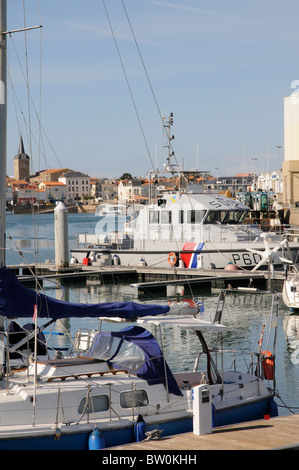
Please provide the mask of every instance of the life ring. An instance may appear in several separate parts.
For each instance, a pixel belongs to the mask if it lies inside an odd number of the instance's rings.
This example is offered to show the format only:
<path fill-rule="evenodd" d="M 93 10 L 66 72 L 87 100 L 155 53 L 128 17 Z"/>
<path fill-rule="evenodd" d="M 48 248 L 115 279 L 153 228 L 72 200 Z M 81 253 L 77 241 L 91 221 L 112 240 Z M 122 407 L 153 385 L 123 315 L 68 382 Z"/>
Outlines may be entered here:
<path fill-rule="evenodd" d="M 268 380 L 273 380 L 274 376 L 274 362 L 272 354 L 270 351 L 262 351 L 262 365 L 265 379 Z"/>
<path fill-rule="evenodd" d="M 170 252 L 172 253 L 169 253 L 168 259 L 168 263 L 172 266 L 174 266 L 176 264 L 177 260 L 176 254 L 174 252 Z"/>

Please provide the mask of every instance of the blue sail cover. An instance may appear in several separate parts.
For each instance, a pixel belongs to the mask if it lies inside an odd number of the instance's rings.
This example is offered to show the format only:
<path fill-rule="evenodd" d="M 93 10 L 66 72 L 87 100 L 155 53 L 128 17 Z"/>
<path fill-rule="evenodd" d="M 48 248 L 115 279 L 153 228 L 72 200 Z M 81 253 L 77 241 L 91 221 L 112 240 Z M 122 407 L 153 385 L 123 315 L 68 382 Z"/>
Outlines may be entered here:
<path fill-rule="evenodd" d="M 39 318 L 49 318 L 56 319 L 76 317 L 92 317 L 96 318 L 101 317 L 118 317 L 124 319 L 132 319 L 139 317 L 150 315 L 163 315 L 169 311 L 169 306 L 150 304 L 140 304 L 132 302 L 119 302 L 92 304 L 87 304 L 71 303 L 58 300 L 27 288 L 22 285 L 11 270 L 4 266 L 0 271 L 0 315 L 10 318 L 32 318 L 34 314 L 35 304 L 37 307 L 37 314 Z"/>
<path fill-rule="evenodd" d="M 167 386 L 170 393 L 181 396 L 182 394 L 165 359 L 158 343 L 154 336 L 147 330 L 139 326 L 131 326 L 118 331 L 100 332 L 94 338 L 90 348 L 85 356 L 105 360 L 113 367 L 117 369 L 129 369 L 131 373 L 147 381 L 151 385 L 162 383 L 166 388 L 166 376 L 167 378 Z M 131 352 L 130 343 L 142 351 L 139 353 L 135 349 Z"/>

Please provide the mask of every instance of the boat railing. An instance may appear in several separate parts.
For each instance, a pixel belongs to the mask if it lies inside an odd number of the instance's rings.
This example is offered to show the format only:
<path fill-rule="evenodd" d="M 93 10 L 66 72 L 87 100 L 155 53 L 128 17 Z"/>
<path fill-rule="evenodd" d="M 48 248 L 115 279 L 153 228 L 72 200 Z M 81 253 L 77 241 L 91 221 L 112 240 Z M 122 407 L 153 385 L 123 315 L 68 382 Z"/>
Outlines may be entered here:
<path fill-rule="evenodd" d="M 239 372 L 243 371 L 250 374 L 255 375 L 260 378 L 264 378 L 263 362 L 266 360 L 263 355 L 257 352 L 243 351 L 240 355 L 240 351 L 236 350 L 237 349 L 210 348 L 210 353 L 213 355 L 215 364 L 221 376 L 221 370 L 225 366 L 225 372 Z M 177 367 L 175 355 L 167 355 L 167 361 L 172 370 Z M 190 352 L 190 357 L 185 356 L 184 364 L 175 373 L 182 372 L 187 363 L 194 362 L 194 352 L 190 360 L 191 354 Z M 203 351 L 199 351 L 196 360 L 197 367 L 193 370 L 195 371 L 200 368 L 200 357 L 205 355 Z"/>
<path fill-rule="evenodd" d="M 217 225 L 219 232 L 219 241 L 226 241 L 229 237 L 228 235 L 230 234 L 239 241 L 252 241 L 256 239 L 259 235 L 258 230 L 259 232 L 259 227 L 256 225 L 250 225 L 244 224 L 240 225 L 236 224 L 220 224 Z M 215 232 L 214 227 L 212 224 L 209 228 L 209 234 L 208 239 L 205 233 L 205 237 L 206 241 L 214 241 L 215 237 Z"/>
<path fill-rule="evenodd" d="M 226 355 L 226 361 L 229 365 L 230 360 L 230 364 L 227 370 L 237 372 L 235 371 L 239 371 L 240 356 L 240 352 L 234 349 L 212 349 L 211 351 L 215 354 L 216 360 L 216 366 L 219 361 L 220 355 L 223 362 L 223 358 L 222 356 Z M 242 357 L 243 361 L 246 355 L 249 357 L 249 361 L 250 362 L 246 363 L 247 371 L 253 373 L 256 367 L 258 362 L 258 358 L 255 359 L 256 353 L 243 351 L 242 353 Z"/>
<path fill-rule="evenodd" d="M 294 227 L 288 226 L 290 227 L 285 228 L 284 233 L 285 237 L 289 239 L 287 240 L 294 241 L 299 241 L 299 227 Z"/>
<path fill-rule="evenodd" d="M 299 228 L 292 228 L 281 225 L 253 224 L 222 224 L 191 224 L 187 226 L 175 227 L 171 225 L 168 227 L 157 224 L 154 230 L 151 230 L 147 238 L 158 241 L 178 241 L 185 242 L 186 238 L 190 241 L 198 241 L 199 237 L 207 242 L 215 242 L 215 236 L 221 242 L 229 241 L 232 237 L 240 241 L 254 241 L 263 232 L 278 236 L 285 236 L 291 241 L 299 241 Z M 107 247 L 109 246 L 115 249 L 123 248 L 125 243 L 127 248 L 132 248 L 136 239 L 136 234 L 133 229 L 123 231 L 114 231 L 104 234 L 100 234 L 84 232 L 74 236 L 74 247 L 78 248 Z"/>
<path fill-rule="evenodd" d="M 242 357 L 243 361 L 245 356 L 249 356 L 248 363 L 245 363 L 246 371 L 253 371 L 257 366 L 258 360 L 257 353 L 249 352 L 243 352 L 240 356 L 240 351 L 233 349 L 222 349 L 210 347 L 209 351 L 213 356 L 215 364 L 218 370 L 221 370 L 224 362 L 225 366 L 225 370 L 235 372 L 240 370 L 239 367 L 241 362 L 241 355 Z M 194 371 L 199 370 L 200 366 L 200 360 L 201 356 L 205 357 L 206 353 L 201 350 L 200 351 L 187 353 L 184 359 L 182 364 L 178 365 L 176 355 L 167 353 L 167 362 L 172 370 L 177 374 L 182 372 L 186 370 L 186 366 L 189 366 L 189 371 L 191 366 L 195 363 L 198 364 L 194 367 Z M 244 363 L 242 367 L 244 368 Z"/>
<path fill-rule="evenodd" d="M 268 372 L 270 368 L 274 367 L 275 356 L 268 351 L 256 352 L 252 352 L 242 351 L 241 356 L 239 351 L 228 349 L 222 349 L 216 351 L 216 367 L 220 355 L 226 355 L 226 364 L 228 361 L 228 355 L 231 355 L 230 362 L 231 360 L 230 366 L 225 370 L 236 372 L 240 372 L 239 366 L 240 360 L 240 355 L 245 362 L 245 356 L 249 356 L 249 360 L 246 365 L 247 369 L 246 372 L 256 376 L 259 379 L 269 379 L 270 377 Z M 223 360 L 221 356 L 221 364 Z"/>

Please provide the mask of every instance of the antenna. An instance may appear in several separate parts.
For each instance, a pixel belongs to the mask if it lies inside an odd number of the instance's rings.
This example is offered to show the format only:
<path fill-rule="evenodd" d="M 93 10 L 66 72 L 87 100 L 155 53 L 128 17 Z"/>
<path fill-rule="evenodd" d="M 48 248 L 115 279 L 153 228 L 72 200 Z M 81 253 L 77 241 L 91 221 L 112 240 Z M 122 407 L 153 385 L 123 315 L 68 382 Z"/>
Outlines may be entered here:
<path fill-rule="evenodd" d="M 162 116 L 163 126 L 165 130 L 167 138 L 167 143 L 168 144 L 162 145 L 168 149 L 167 162 L 167 164 L 164 164 L 166 170 L 171 172 L 174 170 L 174 166 L 176 166 L 171 163 L 171 157 L 173 157 L 175 153 L 172 149 L 171 145 L 171 141 L 176 137 L 173 135 L 171 135 L 171 127 L 173 124 L 173 113 L 170 113 L 169 119 L 167 120 L 166 116 Z"/>

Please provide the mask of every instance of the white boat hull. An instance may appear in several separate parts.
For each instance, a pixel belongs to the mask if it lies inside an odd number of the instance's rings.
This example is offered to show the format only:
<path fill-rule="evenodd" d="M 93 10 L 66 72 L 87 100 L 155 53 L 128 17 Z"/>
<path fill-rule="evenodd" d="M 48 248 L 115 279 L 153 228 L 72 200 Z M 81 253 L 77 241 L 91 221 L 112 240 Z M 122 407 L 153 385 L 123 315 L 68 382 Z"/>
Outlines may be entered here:
<path fill-rule="evenodd" d="M 170 253 L 174 253 L 176 257 L 175 265 L 190 268 L 202 268 L 206 269 L 215 268 L 220 269 L 225 268 L 230 262 L 242 269 L 252 269 L 262 260 L 262 256 L 257 253 L 249 252 L 246 248 L 251 248 L 263 252 L 264 248 L 263 241 L 259 243 L 223 243 L 219 244 L 205 243 L 201 249 L 188 252 L 171 243 L 159 244 L 159 249 L 136 250 L 132 249 L 104 249 L 95 247 L 71 249 L 72 257 L 80 263 L 84 263 L 84 259 L 88 259 L 89 264 L 97 266 L 117 265 L 128 266 L 136 266 L 144 264 L 148 266 L 170 268 L 173 266 L 173 258 L 169 257 Z M 293 242 L 288 244 L 293 261 L 297 259 L 299 251 L 299 243 Z M 182 251 L 184 253 L 186 262 L 180 261 Z M 275 261 L 274 265 L 282 267 L 282 262 Z M 269 246 L 273 248 L 277 245 L 273 243 Z M 267 269 L 266 263 L 262 268 Z"/>
<path fill-rule="evenodd" d="M 162 385 L 149 386 L 141 379 L 119 372 L 115 375 L 111 371 L 101 377 L 92 376 L 90 381 L 93 397 L 110 393 L 111 407 L 105 412 L 89 412 L 89 418 L 78 415 L 78 404 L 87 392 L 88 382 L 62 375 L 54 376 L 47 374 L 47 378 L 40 381 L 36 391 L 36 407 L 33 411 L 33 401 L 34 387 L 27 383 L 24 375 L 22 385 L 19 377 L 13 378 L 7 395 L 4 382 L 0 397 L 0 449 L 88 449 L 89 438 L 95 427 L 101 432 L 106 447 L 134 441 L 134 425 L 138 413 L 142 413 L 148 430 L 159 429 L 166 435 L 189 431 L 193 430 L 192 389 L 182 390 L 183 397 L 168 395 Z M 235 383 L 211 386 L 214 410 L 213 417 L 213 426 L 223 425 L 246 420 L 262 418 L 264 414 L 269 414 L 273 397 L 261 381 L 251 374 L 231 373 L 229 379 Z M 147 405 L 125 410 L 121 408 L 119 398 L 122 391 L 127 392 L 133 389 L 146 390 L 149 400 Z M 178 383 L 183 383 L 184 379 L 198 381 L 202 373 L 175 374 Z M 113 388 L 108 385 L 113 381 Z M 57 382 L 55 389 L 52 385 Z"/>
<path fill-rule="evenodd" d="M 291 273 L 293 274 L 289 274 L 283 285 L 282 297 L 283 301 L 287 307 L 293 310 L 299 310 L 299 273 Z"/>

